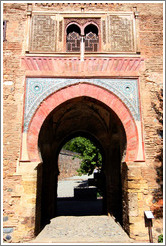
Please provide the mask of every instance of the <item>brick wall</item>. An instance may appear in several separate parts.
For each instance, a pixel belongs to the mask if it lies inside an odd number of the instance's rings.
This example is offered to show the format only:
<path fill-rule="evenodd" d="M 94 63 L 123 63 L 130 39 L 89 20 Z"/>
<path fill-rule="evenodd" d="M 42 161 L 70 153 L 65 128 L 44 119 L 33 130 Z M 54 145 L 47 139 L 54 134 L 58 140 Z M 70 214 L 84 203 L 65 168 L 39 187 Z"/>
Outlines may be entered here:
<path fill-rule="evenodd" d="M 3 19 L 7 21 L 7 25 L 6 40 L 3 44 L 3 180 L 4 226 L 4 237 L 16 242 L 28 240 L 33 235 L 33 221 L 29 221 L 29 227 L 25 227 L 26 223 L 22 218 L 25 204 L 20 210 L 20 197 L 25 191 L 25 187 L 23 183 L 21 175 L 15 175 L 19 164 L 21 139 L 23 116 L 25 72 L 21 66 L 21 56 L 25 56 L 27 37 L 27 17 L 26 13 L 27 7 L 26 3 L 5 3 L 3 6 Z M 162 36 L 162 26 L 163 22 L 162 11 L 162 3 L 136 3 L 90 3 L 86 4 L 72 3 L 71 4 L 65 3 L 54 4 L 50 3 L 33 3 L 34 10 L 55 10 L 64 12 L 67 11 L 73 12 L 84 7 L 84 12 L 99 11 L 133 11 L 133 7 L 136 6 L 139 13 L 138 23 L 139 43 L 139 49 L 141 53 L 141 57 L 145 59 L 145 69 L 140 75 L 139 79 L 141 108 L 142 116 L 142 122 L 146 162 L 145 166 L 139 166 L 139 170 L 143 179 L 146 180 L 147 190 L 147 194 L 143 194 L 143 201 L 146 197 L 150 208 L 154 210 L 162 207 L 162 200 L 154 196 L 160 187 L 160 184 L 155 181 L 158 180 L 157 171 L 161 166 L 161 161 L 156 158 L 160 153 L 160 149 L 162 149 L 162 141 L 161 137 L 158 133 L 158 129 L 160 125 L 152 103 L 158 104 L 157 92 L 161 89 L 163 84 Z M 156 217 L 154 225 L 154 230 L 155 240 L 162 231 L 162 219 Z M 15 234 L 12 237 L 13 230 Z"/>
<path fill-rule="evenodd" d="M 19 186 L 21 183 L 21 176 L 12 176 L 16 171 L 17 166 L 19 161 L 20 151 L 21 138 L 22 126 L 23 106 L 24 92 L 24 83 L 25 77 L 24 72 L 21 68 L 20 58 L 24 52 L 25 35 L 26 15 L 26 4 L 8 4 L 4 6 L 4 15 L 3 19 L 7 20 L 7 24 L 6 39 L 8 41 L 3 42 L 3 154 L 3 181 L 4 179 L 3 188 L 4 215 L 6 219 L 4 223 L 5 228 L 5 238 L 7 237 L 10 242 L 13 231 L 17 230 L 18 226 L 19 216 L 17 212 L 18 210 L 18 205 L 20 201 Z M 8 228 L 11 228 L 10 234 Z"/>
<path fill-rule="evenodd" d="M 79 169 L 80 165 L 80 159 L 78 158 L 74 158 L 76 157 L 74 156 L 79 154 L 69 151 L 65 150 L 61 150 L 59 154 L 58 164 L 59 168 L 60 174 L 58 177 L 58 181 L 59 180 L 70 177 L 78 175 L 77 169 Z"/>

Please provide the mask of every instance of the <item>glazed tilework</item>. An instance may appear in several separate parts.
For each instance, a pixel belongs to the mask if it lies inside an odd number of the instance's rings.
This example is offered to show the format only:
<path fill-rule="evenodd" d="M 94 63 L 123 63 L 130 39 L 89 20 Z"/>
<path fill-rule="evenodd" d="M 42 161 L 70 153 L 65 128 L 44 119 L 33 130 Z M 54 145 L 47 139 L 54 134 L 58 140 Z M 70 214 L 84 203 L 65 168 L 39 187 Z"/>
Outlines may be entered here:
<path fill-rule="evenodd" d="M 128 107 L 133 116 L 134 120 L 140 120 L 139 98 L 138 93 L 138 86 L 137 79 L 79 79 L 47 78 L 27 78 L 26 83 L 26 94 L 25 103 L 24 126 L 24 131 L 27 131 L 29 123 L 33 115 L 40 104 L 46 98 L 51 94 L 58 90 L 67 86 L 76 84 L 80 82 L 84 82 L 100 86 L 112 92 L 122 100 L 124 104 Z"/>

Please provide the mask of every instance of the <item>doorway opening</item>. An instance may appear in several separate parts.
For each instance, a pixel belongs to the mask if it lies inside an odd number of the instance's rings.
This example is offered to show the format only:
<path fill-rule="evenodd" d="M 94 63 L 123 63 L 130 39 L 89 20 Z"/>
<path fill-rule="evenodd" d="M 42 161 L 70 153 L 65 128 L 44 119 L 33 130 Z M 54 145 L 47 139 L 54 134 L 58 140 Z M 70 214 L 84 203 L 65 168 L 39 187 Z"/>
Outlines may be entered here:
<path fill-rule="evenodd" d="M 104 181 L 101 186 L 103 199 L 102 204 L 102 213 L 113 215 L 121 224 L 122 222 L 122 182 L 121 177 L 122 175 L 121 164 L 125 157 L 126 143 L 126 136 L 124 128 L 120 120 L 113 110 L 99 100 L 85 96 L 81 96 L 66 101 L 57 107 L 48 115 L 43 124 L 40 131 L 38 141 L 38 145 L 42 160 L 42 162 L 39 166 L 38 177 L 38 183 L 36 205 L 37 216 L 36 219 L 37 227 L 39 232 L 46 224 L 50 223 L 50 219 L 58 216 L 58 178 L 60 175 L 60 168 L 58 164 L 58 160 L 59 154 L 63 146 L 70 140 L 77 137 L 83 137 L 89 139 L 100 149 L 102 156 L 102 168 L 101 168 Z"/>
<path fill-rule="evenodd" d="M 102 153 L 93 141 L 80 135 L 73 138 L 66 143 L 59 152 L 58 165 L 60 173 L 58 177 L 57 212 L 57 216 L 76 216 L 97 215 L 101 215 L 107 213 L 104 205 L 106 189 L 104 175 L 102 165 L 103 158 L 102 157 Z"/>

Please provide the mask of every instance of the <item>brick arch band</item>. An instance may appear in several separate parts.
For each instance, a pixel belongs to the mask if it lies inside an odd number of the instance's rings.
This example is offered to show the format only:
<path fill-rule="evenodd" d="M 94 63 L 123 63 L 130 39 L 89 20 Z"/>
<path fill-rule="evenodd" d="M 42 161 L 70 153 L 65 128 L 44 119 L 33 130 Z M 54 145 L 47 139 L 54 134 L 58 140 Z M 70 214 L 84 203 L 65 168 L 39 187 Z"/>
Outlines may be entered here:
<path fill-rule="evenodd" d="M 83 83 L 79 83 L 62 89 L 54 93 L 44 100 L 40 105 L 33 116 L 29 125 L 27 137 L 27 145 L 29 160 L 32 161 L 40 161 L 38 149 L 38 139 L 39 133 L 43 123 L 46 118 L 51 112 L 53 110 L 61 104 L 68 100 L 78 97 L 85 96 L 93 98 L 105 104 L 115 112 L 118 116 L 122 123 L 126 133 L 127 143 L 126 156 L 125 161 L 134 161 L 137 159 L 138 147 L 138 133 L 136 124 L 129 110 L 117 96 L 103 88 L 94 85 Z"/>

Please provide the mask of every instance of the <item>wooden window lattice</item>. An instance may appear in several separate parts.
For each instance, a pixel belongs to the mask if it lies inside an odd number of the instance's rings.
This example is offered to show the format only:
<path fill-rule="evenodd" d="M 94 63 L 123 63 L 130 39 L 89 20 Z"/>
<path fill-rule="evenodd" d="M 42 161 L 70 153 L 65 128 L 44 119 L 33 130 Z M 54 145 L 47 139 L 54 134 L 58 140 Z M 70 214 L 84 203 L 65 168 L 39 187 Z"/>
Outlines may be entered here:
<path fill-rule="evenodd" d="M 97 35 L 95 33 L 89 32 L 89 33 L 85 35 L 85 52 L 94 52 L 98 51 L 99 39 Z"/>
<path fill-rule="evenodd" d="M 84 39 L 85 43 L 85 52 L 94 52 L 98 51 L 99 42 L 99 38 L 98 37 L 95 33 L 89 32 L 90 33 L 86 34 Z M 80 46 L 81 38 L 79 34 L 73 31 L 73 32 L 68 34 L 67 37 L 67 51 L 70 52 L 79 52 L 80 50 Z"/>
<path fill-rule="evenodd" d="M 74 32 L 69 33 L 67 36 L 67 51 L 70 52 L 79 52 L 80 50 L 80 41 L 81 37 L 80 37 L 79 33 L 72 31 Z"/>

